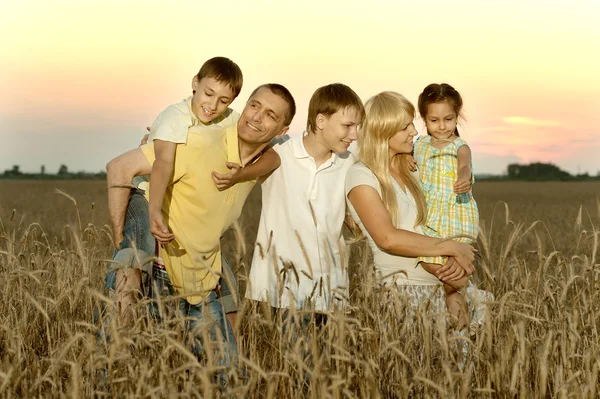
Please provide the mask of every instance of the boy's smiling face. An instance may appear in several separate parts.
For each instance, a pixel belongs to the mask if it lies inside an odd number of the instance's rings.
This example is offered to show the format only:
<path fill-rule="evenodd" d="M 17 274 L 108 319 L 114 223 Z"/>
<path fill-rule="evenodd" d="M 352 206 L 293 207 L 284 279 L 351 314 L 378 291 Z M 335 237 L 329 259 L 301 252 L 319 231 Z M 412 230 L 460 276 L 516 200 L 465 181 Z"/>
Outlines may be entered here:
<path fill-rule="evenodd" d="M 350 107 L 341 109 L 328 117 L 319 113 L 316 119 L 317 135 L 324 146 L 334 153 L 339 154 L 345 153 L 352 142 L 358 139 L 358 127 L 362 121 L 361 112 L 354 107 Z"/>
<path fill-rule="evenodd" d="M 194 113 L 202 123 L 208 124 L 221 115 L 225 111 L 235 98 L 234 90 L 226 83 L 220 82 L 211 77 L 204 77 L 199 81 L 195 76 L 192 82 L 192 87 L 195 92 L 192 99 L 192 109 Z"/>

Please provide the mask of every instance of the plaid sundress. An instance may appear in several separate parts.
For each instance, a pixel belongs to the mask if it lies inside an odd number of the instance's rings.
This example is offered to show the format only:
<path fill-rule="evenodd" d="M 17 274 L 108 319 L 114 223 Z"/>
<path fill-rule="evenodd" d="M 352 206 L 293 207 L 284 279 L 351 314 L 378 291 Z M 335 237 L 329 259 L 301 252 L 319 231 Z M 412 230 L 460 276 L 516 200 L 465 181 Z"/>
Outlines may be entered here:
<path fill-rule="evenodd" d="M 470 243 L 477 239 L 479 228 L 479 214 L 477 205 L 472 194 L 472 190 L 464 194 L 455 194 L 453 188 L 457 180 L 458 162 L 458 149 L 462 146 L 467 144 L 462 138 L 456 137 L 454 141 L 439 149 L 431 145 L 431 136 L 420 136 L 415 143 L 414 152 L 427 205 L 427 218 L 423 230 L 425 235 L 438 238 L 451 238 L 464 243 Z M 418 261 L 430 263 L 445 264 L 446 257 L 437 257 L 419 257 Z M 473 176 L 470 184 L 474 183 Z"/>

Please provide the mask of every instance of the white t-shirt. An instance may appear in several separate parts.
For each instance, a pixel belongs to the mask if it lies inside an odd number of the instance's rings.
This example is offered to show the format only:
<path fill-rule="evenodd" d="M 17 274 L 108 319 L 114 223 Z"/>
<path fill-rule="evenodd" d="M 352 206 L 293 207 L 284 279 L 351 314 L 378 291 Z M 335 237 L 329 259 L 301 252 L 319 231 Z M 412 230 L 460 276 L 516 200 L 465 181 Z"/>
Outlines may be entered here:
<path fill-rule="evenodd" d="M 187 98 L 169 106 L 158 115 L 151 126 L 148 140 L 152 141 L 156 139 L 171 142 L 178 144 L 186 144 L 188 135 L 188 129 L 193 126 L 198 126 L 198 128 L 204 128 L 212 130 L 226 128 L 239 121 L 240 114 L 230 108 L 226 109 L 223 114 L 216 118 L 209 124 L 202 123 L 193 112 L 191 106 L 192 95 Z M 148 175 L 135 177 L 133 184 L 139 188 L 146 190 L 150 179 Z"/>
<path fill-rule="evenodd" d="M 342 298 L 348 293 L 347 256 L 342 231 L 345 214 L 344 182 L 346 173 L 356 161 L 355 156 L 348 152 L 340 156 L 333 154 L 330 159 L 317 168 L 315 160 L 306 152 L 301 135 L 291 138 L 285 135 L 284 142 L 273 145 L 281 159 L 281 165 L 262 185 L 262 210 L 246 296 L 250 300 L 269 301 L 273 307 L 288 308 L 293 303 L 298 307 L 303 307 L 309 300 L 317 311 L 326 311 L 343 304 Z"/>
<path fill-rule="evenodd" d="M 179 144 L 183 144 L 187 142 L 188 129 L 192 126 L 196 126 L 205 127 L 212 130 L 228 127 L 239 120 L 240 115 L 230 108 L 226 109 L 223 114 L 216 118 L 208 124 L 202 123 L 192 111 L 192 95 L 188 98 L 169 106 L 158 115 L 154 121 L 150 129 L 149 140 L 158 139 Z"/>
<path fill-rule="evenodd" d="M 391 283 L 395 280 L 397 285 L 435 285 L 440 284 L 439 279 L 426 271 L 416 262 L 416 258 L 397 256 L 388 253 L 379 248 L 360 220 L 351 202 L 347 199 L 347 204 L 352 217 L 367 239 L 373 253 L 376 272 L 381 283 Z M 404 191 L 392 177 L 398 208 L 398 228 L 423 234 L 420 226 L 414 227 L 417 216 L 417 209 L 415 201 L 410 192 Z M 370 169 L 361 163 L 357 163 L 347 172 L 345 188 L 346 197 L 353 188 L 362 185 L 373 187 L 381 195 L 381 187 L 377 178 Z"/>

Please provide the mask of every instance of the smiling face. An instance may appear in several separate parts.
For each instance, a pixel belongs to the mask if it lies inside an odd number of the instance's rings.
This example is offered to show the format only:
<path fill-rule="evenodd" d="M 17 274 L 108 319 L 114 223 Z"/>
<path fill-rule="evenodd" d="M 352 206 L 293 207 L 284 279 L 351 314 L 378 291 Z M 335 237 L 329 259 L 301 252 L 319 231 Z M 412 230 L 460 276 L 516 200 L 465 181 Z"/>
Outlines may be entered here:
<path fill-rule="evenodd" d="M 414 137 L 418 134 L 414 126 L 413 119 L 414 118 L 410 118 L 406 124 L 402 126 L 400 130 L 389 139 L 388 144 L 391 157 L 398 154 L 407 154 L 413 152 L 413 143 Z"/>
<path fill-rule="evenodd" d="M 277 136 L 283 135 L 290 128 L 284 124 L 290 111 L 289 106 L 283 98 L 276 94 L 266 87 L 261 87 L 248 101 L 242 113 L 238 122 L 238 138 L 248 144 L 257 145 L 267 143 Z"/>
<path fill-rule="evenodd" d="M 317 135 L 320 142 L 329 150 L 337 154 L 341 154 L 345 153 L 352 142 L 358 139 L 358 127 L 362 121 L 362 112 L 354 107 L 349 107 L 340 110 L 328 117 L 322 114 L 318 114 L 316 119 Z"/>
<path fill-rule="evenodd" d="M 220 82 L 211 77 L 205 77 L 200 80 L 195 76 L 192 82 L 192 87 L 195 92 L 192 99 L 192 110 L 201 122 L 207 124 L 211 123 L 214 119 L 218 117 L 224 112 L 234 99 L 235 95 L 233 90 L 229 84 Z"/>
<path fill-rule="evenodd" d="M 447 140 L 452 139 L 455 137 L 458 115 L 451 105 L 446 100 L 441 102 L 432 103 L 427 105 L 427 113 L 425 117 L 425 122 L 428 134 L 429 134 L 434 138 L 438 140 Z"/>

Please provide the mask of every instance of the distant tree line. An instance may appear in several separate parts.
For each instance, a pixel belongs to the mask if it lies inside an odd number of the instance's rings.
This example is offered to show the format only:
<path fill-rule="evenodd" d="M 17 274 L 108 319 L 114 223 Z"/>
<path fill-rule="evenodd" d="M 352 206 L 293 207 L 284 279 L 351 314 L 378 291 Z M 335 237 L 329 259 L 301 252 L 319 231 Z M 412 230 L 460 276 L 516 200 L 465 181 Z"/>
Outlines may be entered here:
<path fill-rule="evenodd" d="M 573 175 L 561 169 L 555 165 L 550 163 L 539 163 L 524 164 L 509 164 L 507 167 L 506 174 L 499 176 L 486 176 L 478 180 L 511 180 L 534 181 L 575 181 L 600 180 L 600 170 L 596 176 L 592 176 L 587 173 Z"/>
<path fill-rule="evenodd" d="M 59 168 L 56 174 L 46 173 L 46 169 L 44 165 L 41 166 L 40 173 L 25 173 L 21 171 L 19 165 L 13 165 L 12 169 L 7 169 L 0 176 L 1 179 L 34 179 L 63 180 L 74 179 L 85 180 L 96 179 L 101 180 L 106 178 L 106 172 L 102 171 L 97 173 L 93 173 L 81 171 L 75 172 L 69 172 L 67 165 L 62 164 Z"/>
<path fill-rule="evenodd" d="M 508 164 L 505 175 L 493 175 L 475 176 L 479 180 L 512 180 L 535 181 L 573 181 L 600 180 L 600 170 L 595 177 L 588 174 L 588 173 L 573 175 L 550 163 L 533 163 L 529 164 Z M 106 178 L 106 172 L 102 171 L 97 173 L 92 173 L 81 171 L 73 173 L 69 171 L 67 166 L 62 164 L 56 174 L 48 174 L 44 165 L 41 166 L 40 173 L 24 173 L 20 171 L 19 165 L 13 165 L 12 169 L 7 169 L 0 175 L 0 179 L 78 179 L 82 180 L 97 179 L 101 180 Z"/>

